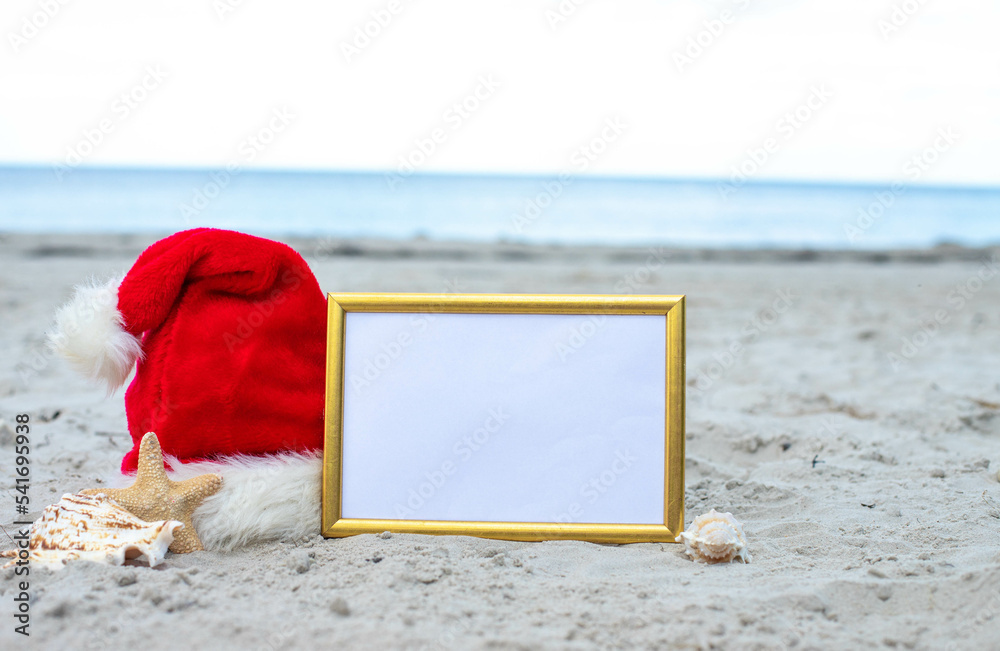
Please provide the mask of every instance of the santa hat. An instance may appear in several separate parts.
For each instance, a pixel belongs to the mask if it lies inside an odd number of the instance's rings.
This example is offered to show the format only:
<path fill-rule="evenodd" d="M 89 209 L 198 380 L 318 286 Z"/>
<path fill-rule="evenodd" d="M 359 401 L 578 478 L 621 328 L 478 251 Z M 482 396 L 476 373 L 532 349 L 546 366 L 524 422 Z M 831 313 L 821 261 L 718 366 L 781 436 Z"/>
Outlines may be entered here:
<path fill-rule="evenodd" d="M 208 471 L 223 475 L 223 488 L 195 512 L 194 525 L 207 549 L 225 549 L 257 540 L 318 532 L 325 373 L 326 306 L 323 294 L 303 257 L 284 244 L 231 231 L 201 228 L 177 233 L 146 248 L 124 278 L 103 285 L 78 288 L 72 301 L 57 312 L 55 332 L 49 337 L 55 349 L 91 378 L 105 383 L 111 393 L 123 384 L 135 366 L 136 373 L 124 397 L 128 426 L 134 445 L 122 461 L 122 473 L 135 472 L 140 441 L 146 432 L 155 432 L 178 480 Z"/>

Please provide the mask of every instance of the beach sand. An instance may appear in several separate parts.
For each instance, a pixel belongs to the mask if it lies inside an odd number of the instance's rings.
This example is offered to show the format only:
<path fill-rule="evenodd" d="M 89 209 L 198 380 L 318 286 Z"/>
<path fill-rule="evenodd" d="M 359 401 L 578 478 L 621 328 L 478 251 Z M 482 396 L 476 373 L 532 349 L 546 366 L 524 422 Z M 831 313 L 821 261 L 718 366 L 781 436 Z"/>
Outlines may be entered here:
<path fill-rule="evenodd" d="M 74 562 L 58 572 L 34 567 L 30 577 L 30 639 L 13 633 L 18 576 L 0 571 L 0 646 L 5 649 L 315 648 L 498 649 L 680 648 L 709 649 L 997 648 L 1000 621 L 1000 278 L 992 267 L 1000 250 L 937 249 L 905 252 L 726 252 L 401 242 L 285 239 L 305 256 L 325 291 L 345 291 L 687 294 L 688 391 L 686 521 L 712 508 L 733 513 L 746 527 L 753 563 L 708 566 L 690 561 L 679 544 L 601 545 L 574 541 L 530 543 L 401 534 L 277 542 L 229 553 L 172 554 L 157 568 Z M 54 311 L 81 281 L 126 270 L 154 236 L 5 236 L 0 237 L 0 340 L 6 363 L 0 369 L 0 483 L 4 488 L 0 522 L 14 521 L 12 433 L 14 414 L 31 415 L 32 520 L 44 506 L 114 473 L 129 444 L 121 392 L 108 399 L 43 348 Z"/>

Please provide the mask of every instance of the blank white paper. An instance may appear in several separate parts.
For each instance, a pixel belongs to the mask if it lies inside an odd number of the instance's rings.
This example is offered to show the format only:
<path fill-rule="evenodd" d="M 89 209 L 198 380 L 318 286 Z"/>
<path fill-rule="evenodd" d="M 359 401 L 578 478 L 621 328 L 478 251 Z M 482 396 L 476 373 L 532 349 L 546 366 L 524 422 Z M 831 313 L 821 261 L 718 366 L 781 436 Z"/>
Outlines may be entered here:
<path fill-rule="evenodd" d="M 343 443 L 342 518 L 384 519 L 662 524 L 664 511 L 666 318 L 661 315 L 565 315 L 346 313 Z"/>

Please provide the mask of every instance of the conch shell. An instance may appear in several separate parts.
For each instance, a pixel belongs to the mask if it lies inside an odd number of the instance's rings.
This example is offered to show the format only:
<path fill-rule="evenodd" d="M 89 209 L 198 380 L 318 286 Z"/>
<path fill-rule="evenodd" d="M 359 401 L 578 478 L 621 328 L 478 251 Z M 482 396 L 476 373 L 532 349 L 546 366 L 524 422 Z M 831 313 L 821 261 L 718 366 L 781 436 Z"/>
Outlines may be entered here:
<path fill-rule="evenodd" d="M 697 562 L 712 563 L 732 562 L 738 558 L 744 563 L 748 563 L 752 560 L 747 547 L 747 540 L 741 524 L 729 513 L 719 513 L 713 509 L 708 513 L 697 517 L 679 537 L 684 541 L 687 555 Z"/>
<path fill-rule="evenodd" d="M 175 520 L 147 522 L 134 516 L 105 495 L 66 494 L 55 504 L 47 507 L 40 518 L 33 524 L 28 547 L 28 558 L 31 563 L 59 568 L 69 561 L 80 559 L 122 565 L 126 559 L 144 560 L 152 567 L 161 562 L 173 539 L 175 530 L 184 524 Z M 0 555 L 17 558 L 18 551 L 6 551 Z M 14 565 L 14 560 L 3 567 Z"/>

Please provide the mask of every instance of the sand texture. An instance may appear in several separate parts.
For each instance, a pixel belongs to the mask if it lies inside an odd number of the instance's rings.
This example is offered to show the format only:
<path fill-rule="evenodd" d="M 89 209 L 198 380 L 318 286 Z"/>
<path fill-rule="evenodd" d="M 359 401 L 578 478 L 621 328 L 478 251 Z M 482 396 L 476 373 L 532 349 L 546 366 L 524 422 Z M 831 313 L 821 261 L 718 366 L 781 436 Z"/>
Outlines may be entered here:
<path fill-rule="evenodd" d="M 693 563 L 678 544 L 599 545 L 581 542 L 528 543 L 397 534 L 278 542 L 230 553 L 170 554 L 158 568 L 74 563 L 57 572 L 34 567 L 31 576 L 31 638 L 13 634 L 17 576 L 0 571 L 0 646 L 4 649 L 330 648 L 471 649 L 714 649 L 997 648 L 1000 638 L 1000 281 L 997 251 L 942 248 L 919 252 L 718 252 L 288 239 L 308 260 L 325 291 L 369 291 L 576 293 L 682 293 L 688 295 L 687 521 L 711 508 L 734 513 L 744 524 L 754 560 L 748 565 L 707 566 Z M 115 472 L 129 445 L 121 391 L 109 399 L 44 351 L 44 332 L 74 284 L 126 270 L 153 236 L 5 236 L 0 237 L 0 337 L 5 362 L 0 369 L 0 523 L 14 521 L 12 418 L 24 412 L 32 416 L 32 519 L 66 492 L 89 488 Z"/>

